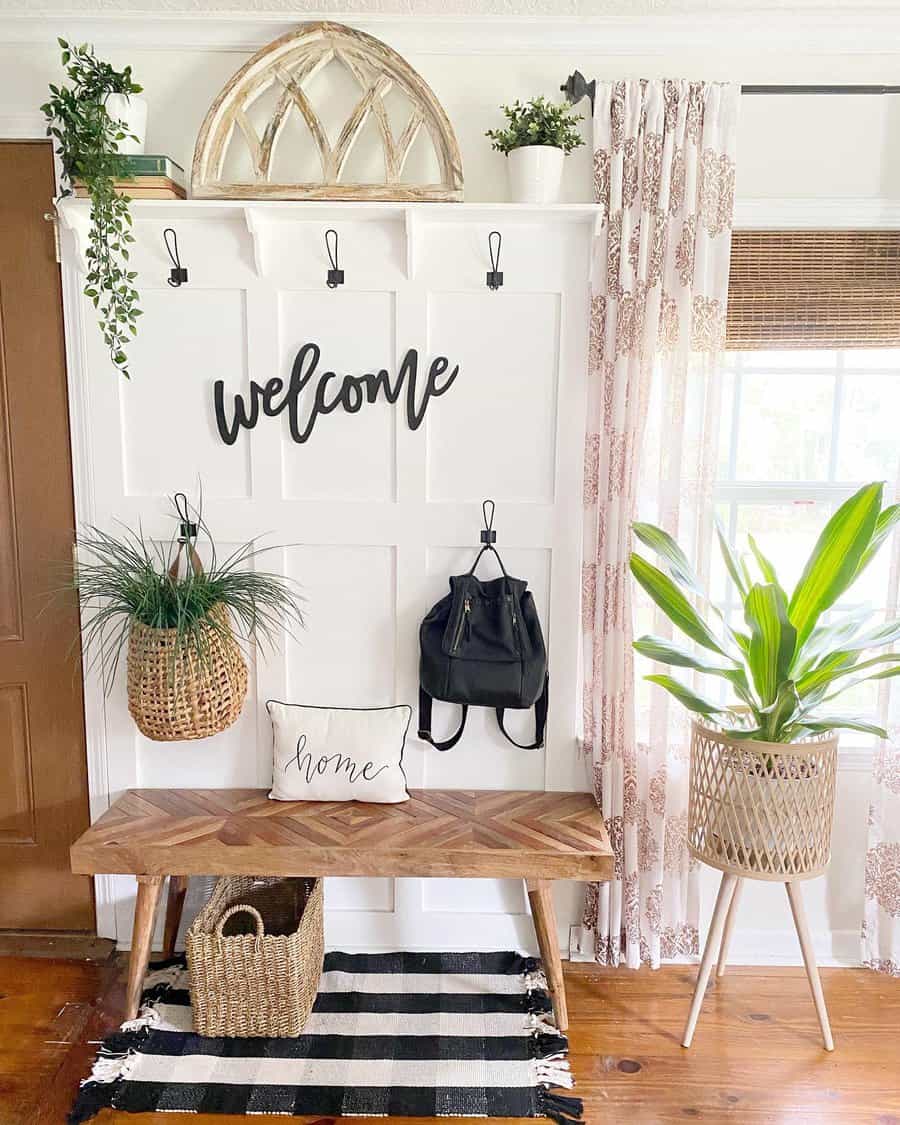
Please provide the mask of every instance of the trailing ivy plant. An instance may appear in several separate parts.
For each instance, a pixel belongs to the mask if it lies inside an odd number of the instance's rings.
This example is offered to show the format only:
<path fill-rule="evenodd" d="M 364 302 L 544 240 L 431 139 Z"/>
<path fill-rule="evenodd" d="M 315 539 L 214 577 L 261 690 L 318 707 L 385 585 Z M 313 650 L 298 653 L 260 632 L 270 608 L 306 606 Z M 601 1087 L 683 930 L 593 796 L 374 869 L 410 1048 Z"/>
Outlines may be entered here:
<path fill-rule="evenodd" d="M 545 146 L 559 148 L 567 154 L 584 143 L 576 124 L 583 119 L 567 106 L 549 102 L 542 95 L 523 105 L 518 100 L 511 106 L 500 107 L 508 121 L 505 128 L 486 130 L 486 136 L 493 141 L 492 148 L 505 154 L 517 148 L 528 146 Z"/>
<path fill-rule="evenodd" d="M 702 655 L 667 638 L 645 635 L 634 642 L 634 649 L 654 661 L 726 680 L 737 700 L 724 706 L 700 695 L 675 677 L 656 673 L 645 677 L 671 693 L 689 711 L 714 720 L 730 737 L 780 743 L 835 729 L 850 729 L 886 737 L 886 731 L 872 723 L 829 709 L 832 701 L 862 682 L 900 676 L 900 653 L 883 650 L 900 637 L 900 620 L 871 626 L 871 611 L 860 610 L 823 623 L 823 615 L 851 588 L 900 521 L 900 504 L 883 506 L 883 483 L 867 484 L 837 509 L 825 526 L 792 593 L 785 591 L 773 566 L 752 536 L 748 536 L 749 556 L 738 555 L 718 527 L 718 538 L 725 565 L 742 604 L 745 628 L 728 623 L 700 585 L 683 551 L 664 530 L 646 523 L 633 523 L 634 535 L 660 558 L 664 571 L 634 552 L 629 560 L 633 576 L 678 630 L 706 653 Z M 719 620 L 715 631 L 696 605 L 710 608 Z"/>
<path fill-rule="evenodd" d="M 85 185 L 91 202 L 91 227 L 86 255 L 88 267 L 84 291 L 98 311 L 100 327 L 114 366 L 128 379 L 127 344 L 137 332 L 136 320 L 141 315 L 135 284 L 136 273 L 128 269 L 132 219 L 127 195 L 116 194 L 114 181 L 128 176 L 126 159 L 118 152 L 118 142 L 132 137 L 124 123 L 111 117 L 105 103 L 110 93 L 133 94 L 143 89 L 132 80 L 130 66 L 120 71 L 96 57 L 93 47 L 86 44 L 75 46 L 60 38 L 62 61 L 71 86 L 50 84 L 51 98 L 41 108 L 48 122 L 47 135 L 54 138 L 62 167 L 61 198 L 72 194 L 76 180 Z"/>

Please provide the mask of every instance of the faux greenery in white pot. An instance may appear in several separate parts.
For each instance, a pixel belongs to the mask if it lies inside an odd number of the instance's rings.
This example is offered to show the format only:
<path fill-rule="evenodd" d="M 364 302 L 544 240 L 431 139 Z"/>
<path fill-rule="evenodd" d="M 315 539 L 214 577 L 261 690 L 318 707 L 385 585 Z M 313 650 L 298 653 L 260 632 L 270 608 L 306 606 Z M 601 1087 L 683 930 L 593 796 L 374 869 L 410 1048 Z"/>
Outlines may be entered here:
<path fill-rule="evenodd" d="M 558 201 L 562 176 L 564 157 L 575 148 L 585 144 L 576 125 L 582 118 L 567 106 L 550 103 L 543 97 L 538 97 L 523 105 L 518 100 L 511 106 L 501 107 L 507 120 L 506 128 L 486 131 L 486 136 L 492 140 L 492 148 L 507 155 L 511 201 L 519 203 L 552 203 Z"/>
<path fill-rule="evenodd" d="M 71 86 L 50 84 L 51 99 L 41 107 L 48 123 L 47 135 L 53 138 L 62 167 L 61 196 L 73 193 L 76 180 L 84 185 L 91 201 L 91 221 L 84 292 L 97 310 L 100 328 L 113 365 L 128 378 L 127 346 L 137 331 L 137 319 L 141 314 L 135 282 L 137 274 L 129 269 L 129 245 L 134 241 L 128 197 L 117 193 L 114 180 L 128 177 L 124 151 L 141 151 L 143 138 L 115 115 L 121 111 L 123 98 L 130 103 L 143 88 L 132 80 L 130 66 L 119 72 L 95 55 L 93 48 L 86 44 L 75 46 L 59 38 L 63 63 Z"/>
<path fill-rule="evenodd" d="M 646 678 L 669 692 L 695 716 L 692 747 L 689 834 L 693 854 L 726 870 L 747 871 L 771 878 L 801 877 L 819 872 L 827 858 L 834 794 L 833 782 L 838 730 L 851 730 L 886 737 L 886 731 L 867 719 L 842 712 L 835 701 L 861 683 L 900 675 L 900 653 L 884 650 L 900 636 L 900 620 L 871 625 L 872 611 L 857 610 L 826 621 L 824 617 L 866 569 L 900 519 L 900 505 L 883 506 L 883 484 L 867 484 L 837 509 L 823 530 L 794 589 L 786 592 L 772 564 L 751 535 L 748 556 L 738 554 L 717 529 L 724 562 L 743 607 L 743 624 L 730 623 L 701 586 L 685 554 L 664 530 L 646 523 L 633 524 L 634 535 L 662 561 L 662 570 L 634 552 L 629 562 L 635 579 L 693 648 L 659 636 L 642 636 L 633 643 L 637 651 L 655 662 L 725 681 L 732 698 L 722 703 L 669 674 L 653 673 Z M 717 628 L 711 627 L 707 611 L 715 616 Z"/>

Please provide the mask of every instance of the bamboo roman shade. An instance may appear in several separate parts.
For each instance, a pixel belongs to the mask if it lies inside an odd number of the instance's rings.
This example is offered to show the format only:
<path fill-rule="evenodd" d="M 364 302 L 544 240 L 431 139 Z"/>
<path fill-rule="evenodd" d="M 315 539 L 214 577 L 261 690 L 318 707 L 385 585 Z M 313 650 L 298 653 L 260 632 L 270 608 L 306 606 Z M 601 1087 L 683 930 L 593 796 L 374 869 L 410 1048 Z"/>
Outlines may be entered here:
<path fill-rule="evenodd" d="M 725 348 L 733 350 L 755 350 L 807 348 L 900 347 L 900 230 L 790 231 L 733 231 Z"/>

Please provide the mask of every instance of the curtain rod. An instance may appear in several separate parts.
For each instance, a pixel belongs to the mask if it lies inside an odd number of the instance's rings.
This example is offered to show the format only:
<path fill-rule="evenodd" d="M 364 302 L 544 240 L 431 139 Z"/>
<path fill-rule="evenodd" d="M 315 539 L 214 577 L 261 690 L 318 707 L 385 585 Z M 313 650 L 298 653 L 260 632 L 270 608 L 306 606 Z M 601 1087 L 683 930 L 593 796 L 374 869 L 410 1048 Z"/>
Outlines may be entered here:
<path fill-rule="evenodd" d="M 741 92 L 745 95 L 889 95 L 900 94 L 900 85 L 742 85 Z M 596 78 L 588 82 L 577 69 L 560 88 L 566 95 L 568 101 L 574 106 L 585 97 L 589 97 L 593 111 L 596 89 Z"/>

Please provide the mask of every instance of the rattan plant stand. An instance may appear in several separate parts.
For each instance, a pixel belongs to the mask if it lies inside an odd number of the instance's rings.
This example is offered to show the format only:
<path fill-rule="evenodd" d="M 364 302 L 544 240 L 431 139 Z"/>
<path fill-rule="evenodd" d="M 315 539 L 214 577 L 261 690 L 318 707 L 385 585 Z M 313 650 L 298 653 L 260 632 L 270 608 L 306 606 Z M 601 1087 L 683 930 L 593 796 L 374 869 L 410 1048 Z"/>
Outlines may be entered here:
<path fill-rule="evenodd" d="M 710 724 L 692 722 L 688 842 L 691 855 L 723 873 L 682 1042 L 684 1047 L 690 1047 L 717 950 L 718 954 L 717 978 L 724 975 L 743 879 L 784 882 L 826 1050 L 833 1051 L 834 1044 L 799 885 L 800 881 L 821 875 L 828 865 L 835 796 L 837 736 L 833 733 L 787 744 L 732 739 Z"/>

